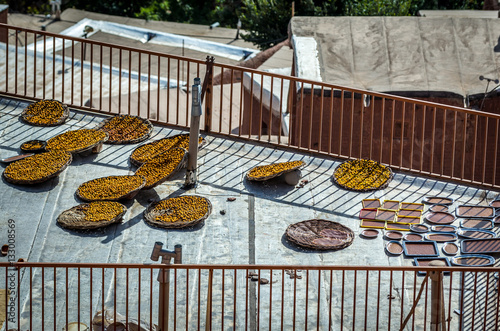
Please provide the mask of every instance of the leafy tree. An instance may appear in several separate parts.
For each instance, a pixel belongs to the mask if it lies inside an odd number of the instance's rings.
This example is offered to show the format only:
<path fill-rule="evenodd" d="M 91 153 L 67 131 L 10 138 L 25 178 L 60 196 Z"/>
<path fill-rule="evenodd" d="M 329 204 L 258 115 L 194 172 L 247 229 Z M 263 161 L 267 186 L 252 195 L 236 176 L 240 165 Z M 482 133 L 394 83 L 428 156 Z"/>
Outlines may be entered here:
<path fill-rule="evenodd" d="M 274 45 L 286 39 L 288 35 L 287 30 L 289 21 L 292 16 L 292 0 L 243 0 L 240 16 L 243 26 L 249 32 L 242 35 L 243 39 L 258 45 L 261 49 L 265 49 Z M 303 0 L 301 1 L 295 1 L 295 15 L 300 16 L 316 16 L 337 15 L 341 13 L 335 3 L 335 0 L 318 1 L 310 0 Z"/>

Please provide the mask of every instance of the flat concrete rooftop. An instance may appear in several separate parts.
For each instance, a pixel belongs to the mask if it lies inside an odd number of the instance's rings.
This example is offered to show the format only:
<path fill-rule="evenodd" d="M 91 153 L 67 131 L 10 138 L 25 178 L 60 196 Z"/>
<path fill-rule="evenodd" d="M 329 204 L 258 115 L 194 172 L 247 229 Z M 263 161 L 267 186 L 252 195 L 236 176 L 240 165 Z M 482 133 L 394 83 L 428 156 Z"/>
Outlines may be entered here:
<path fill-rule="evenodd" d="M 170 249 L 176 244 L 183 244 L 185 264 L 249 264 L 360 265 L 386 266 L 391 265 L 411 265 L 413 260 L 402 257 L 389 257 L 385 254 L 382 236 L 374 240 L 361 239 L 358 235 L 360 231 L 358 215 L 363 198 L 376 198 L 420 203 L 425 196 L 446 196 L 455 199 L 456 204 L 486 204 L 491 200 L 498 197 L 498 193 L 436 180 L 421 178 L 398 173 L 386 189 L 369 193 L 360 193 L 343 190 L 334 185 L 331 178 L 339 161 L 214 137 L 206 136 L 207 143 L 199 154 L 199 185 L 193 190 L 185 191 L 180 187 L 184 184 L 183 174 L 153 189 L 141 191 L 134 200 L 125 201 L 128 210 L 122 223 L 97 231 L 79 232 L 62 229 L 56 223 L 57 216 L 63 211 L 81 203 L 74 194 L 78 186 L 86 181 L 103 176 L 131 174 L 137 169 L 130 164 L 128 158 L 137 145 L 105 145 L 101 153 L 88 156 L 75 155 L 73 162 L 59 177 L 38 185 L 28 186 L 13 185 L 3 180 L 0 184 L 0 216 L 2 220 L 15 219 L 18 236 L 17 255 L 30 261 L 61 262 L 143 263 L 147 262 L 155 241 L 163 241 Z M 48 139 L 66 130 L 95 127 L 103 118 L 89 113 L 72 111 L 69 121 L 58 127 L 33 127 L 19 121 L 19 113 L 27 106 L 27 102 L 2 97 L 0 101 L 0 159 L 20 153 L 19 147 L 22 142 L 32 139 Z M 143 219 L 143 212 L 151 201 L 189 193 L 205 196 L 213 203 L 213 212 L 203 224 L 187 230 L 163 230 L 148 226 Z M 316 252 L 300 249 L 289 243 L 284 236 L 287 226 L 293 223 L 314 218 L 336 221 L 351 228 L 357 235 L 351 247 L 335 252 Z M 310 182 L 301 188 L 290 186 L 280 179 L 259 183 L 247 182 L 244 178 L 245 173 L 254 166 L 289 160 L 303 160 L 307 165 L 302 171 L 302 177 Z M 151 141 L 180 132 L 169 128 L 156 126 Z M 0 243 L 7 240 L 7 223 L 0 223 Z M 236 197 L 234 202 L 227 201 L 227 197 Z"/>
<path fill-rule="evenodd" d="M 103 176 L 132 174 L 136 169 L 129 162 L 130 153 L 139 145 L 105 145 L 101 153 L 86 156 L 75 155 L 72 163 L 59 177 L 38 185 L 28 186 L 13 185 L 2 179 L 0 188 L 0 244 L 7 242 L 8 219 L 15 220 L 15 259 L 23 258 L 30 262 L 147 263 L 151 263 L 150 256 L 154 243 L 161 240 L 170 251 L 177 244 L 183 244 L 183 264 L 213 264 L 308 265 L 411 266 L 413 258 L 389 257 L 384 250 L 385 242 L 381 235 L 373 240 L 361 239 L 358 216 L 362 199 L 371 198 L 418 202 L 427 196 L 446 196 L 455 199 L 455 204 L 485 204 L 499 197 L 499 193 L 445 182 L 397 173 L 386 189 L 369 193 L 359 193 L 343 190 L 332 184 L 332 173 L 341 161 L 206 135 L 207 144 L 199 151 L 199 186 L 189 191 L 183 190 L 183 173 L 153 189 L 142 191 L 134 199 L 122 202 L 129 208 L 122 223 L 91 231 L 72 231 L 61 228 L 56 223 L 57 216 L 63 211 L 81 203 L 75 196 L 76 189 L 83 182 Z M 66 130 L 95 127 L 105 117 L 73 110 L 69 120 L 59 127 L 33 127 L 20 121 L 19 114 L 30 103 L 15 99 L 0 97 L 0 160 L 20 153 L 19 146 L 25 141 L 33 139 L 47 139 Z M 144 222 L 143 213 L 149 202 L 184 194 L 196 194 L 208 198 L 214 207 L 212 213 L 203 223 L 188 229 L 170 230 L 154 228 Z M 288 225 L 312 218 L 333 220 L 351 228 L 356 235 L 352 245 L 342 250 L 322 252 L 299 248 L 286 240 L 284 234 Z M 289 160 L 303 160 L 306 164 L 301 176 L 309 182 L 300 188 L 288 185 L 278 178 L 262 183 L 246 182 L 244 174 L 254 166 Z M 125 311 L 125 294 L 122 288 L 118 293 L 111 274 L 107 273 L 100 292 L 100 277 L 95 275 L 92 306 L 83 300 L 81 311 L 94 313 L 104 305 L 115 308 L 120 314 Z M 337 294 L 328 300 L 330 288 L 322 284 L 321 326 L 328 325 L 328 306 L 334 304 L 333 325 L 340 326 L 340 292 L 350 299 L 357 290 L 350 277 L 343 288 L 342 276 L 335 272 L 332 286 Z M 394 294 L 393 305 L 399 305 L 401 293 L 413 290 L 413 276 L 407 279 L 403 289 L 399 280 L 385 277 L 380 279 L 383 296 Z M 314 277 L 307 277 L 307 283 L 285 279 L 285 299 L 291 303 L 294 285 L 301 294 L 308 286 L 312 289 L 319 285 Z M 54 307 L 47 291 L 45 310 L 54 313 L 59 325 L 66 320 L 64 306 Z M 384 308 L 381 312 L 381 327 L 386 329 L 388 323 L 400 323 L 399 309 L 395 309 L 391 319 Z M 151 141 L 180 132 L 166 127 L 155 126 Z M 468 322 L 476 292 L 472 288 L 464 293 Z M 241 299 L 237 305 L 238 314 L 235 328 L 245 324 L 245 300 Z M 30 306 L 29 296 L 25 295 L 21 300 L 22 323 L 26 323 Z M 281 315 L 275 313 L 268 318 L 261 315 L 261 324 L 279 325 Z M 88 270 L 82 270 L 82 297 L 88 296 L 89 277 Z M 31 293 L 29 277 L 23 272 L 20 293 Z M 460 296 L 460 276 L 453 279 L 453 299 Z M 196 311 L 196 292 L 190 289 L 189 311 Z M 291 311 L 283 312 L 285 329 L 292 328 Z M 320 311 L 313 300 L 321 294 L 311 292 L 310 312 Z M 370 296 L 377 297 L 375 277 L 370 277 Z M 220 297 L 215 296 L 212 309 L 217 312 L 222 310 Z M 378 316 L 378 310 L 373 303 L 367 307 L 368 316 Z M 258 294 L 270 298 L 270 287 L 260 286 Z M 70 273 L 70 284 L 80 284 L 80 274 Z M 132 296 L 128 312 L 137 312 L 137 301 Z M 238 293 L 245 293 L 246 280 L 238 281 Z M 273 302 L 280 302 L 279 283 L 273 293 Z M 424 324 L 420 308 L 417 312 L 417 329 Z M 196 329 L 196 315 L 187 320 L 190 329 Z M 304 316 L 300 313 L 292 322 L 303 326 Z M 361 307 L 367 304 L 363 296 L 358 296 L 355 303 Z M 220 279 L 213 284 L 214 293 L 221 293 Z M 40 322 L 40 313 L 36 310 L 32 315 L 35 325 Z M 366 323 L 361 313 L 355 317 L 359 326 Z M 148 291 L 149 277 L 143 277 L 143 291 Z M 404 294 L 405 305 L 411 306 L 411 294 Z M 77 321 L 76 311 L 71 310 L 68 321 Z M 58 275 L 59 288 L 64 288 L 64 276 Z M 345 327 L 353 326 L 349 316 L 345 316 Z M 358 284 L 364 284 L 366 277 L 359 273 Z M 491 292 L 490 302 L 497 302 L 496 292 Z M 215 313 L 214 326 L 220 325 L 219 314 Z M 40 291 L 35 291 L 33 301 L 40 300 Z M 260 301 L 260 309 L 268 309 L 268 303 Z M 226 286 L 231 286 L 231 275 L 228 271 Z M 45 282 L 55 282 L 51 275 L 46 275 Z M 452 309 L 459 308 L 459 303 L 453 300 Z M 89 325 L 87 312 L 81 319 Z M 185 327 L 183 318 L 177 324 L 179 328 Z M 76 296 L 72 296 L 70 304 L 76 305 Z M 232 308 L 230 299 L 226 302 L 227 310 Z M 273 279 L 282 279 L 278 270 Z M 344 309 L 353 309 L 349 300 Z M 297 309 L 302 312 L 304 307 L 299 303 Z M 7 257 L 0 257 L 0 261 L 8 261 Z M 459 319 L 453 318 L 452 327 Z M 481 310 L 474 305 L 478 315 Z M 257 295 L 254 288 L 252 299 Z M 473 281 L 473 275 L 466 282 Z"/>

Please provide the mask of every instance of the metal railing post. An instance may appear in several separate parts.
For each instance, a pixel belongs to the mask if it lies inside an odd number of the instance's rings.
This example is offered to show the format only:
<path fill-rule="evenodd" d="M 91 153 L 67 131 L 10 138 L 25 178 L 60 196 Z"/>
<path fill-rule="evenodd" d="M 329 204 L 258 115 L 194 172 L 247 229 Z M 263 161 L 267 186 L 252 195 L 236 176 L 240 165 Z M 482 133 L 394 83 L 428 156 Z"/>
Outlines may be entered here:
<path fill-rule="evenodd" d="M 197 181 L 197 177 L 196 173 L 197 167 L 198 145 L 199 135 L 200 118 L 202 114 L 201 97 L 200 78 L 194 78 L 194 84 L 192 87 L 192 99 L 191 120 L 190 124 L 189 145 L 188 158 L 185 181 L 184 188 L 189 189 L 195 186 Z"/>
<path fill-rule="evenodd" d="M 159 308 L 158 325 L 160 331 L 164 331 L 168 330 L 169 312 L 169 303 L 170 281 L 170 268 L 163 268 L 159 270 L 157 281 L 160 283 L 159 294 Z M 174 252 L 168 251 L 162 249 L 163 243 L 161 242 L 156 242 L 150 259 L 157 262 L 160 256 L 162 256 L 161 263 L 169 266 L 172 258 L 174 259 L 174 264 L 182 264 L 182 245 L 174 245 Z"/>

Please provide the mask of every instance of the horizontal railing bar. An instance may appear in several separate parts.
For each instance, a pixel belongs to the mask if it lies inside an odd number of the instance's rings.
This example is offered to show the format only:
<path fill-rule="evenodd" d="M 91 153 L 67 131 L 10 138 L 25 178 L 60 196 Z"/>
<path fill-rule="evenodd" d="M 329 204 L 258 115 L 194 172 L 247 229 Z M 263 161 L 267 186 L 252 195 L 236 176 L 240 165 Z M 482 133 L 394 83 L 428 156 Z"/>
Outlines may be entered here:
<path fill-rule="evenodd" d="M 53 262 L 1 262 L 0 267 L 34 267 L 77 268 L 97 268 L 120 269 L 124 268 L 133 269 L 179 269 L 228 270 L 232 269 L 245 270 L 249 269 L 282 270 L 298 269 L 303 270 L 334 270 L 383 271 L 431 271 L 466 272 L 498 272 L 500 269 L 497 267 L 443 267 L 417 266 L 356 266 L 340 265 L 334 266 L 290 265 L 246 265 L 237 264 L 233 265 L 217 264 L 172 264 L 168 265 L 147 263 L 143 264 L 121 263 L 75 263 Z"/>

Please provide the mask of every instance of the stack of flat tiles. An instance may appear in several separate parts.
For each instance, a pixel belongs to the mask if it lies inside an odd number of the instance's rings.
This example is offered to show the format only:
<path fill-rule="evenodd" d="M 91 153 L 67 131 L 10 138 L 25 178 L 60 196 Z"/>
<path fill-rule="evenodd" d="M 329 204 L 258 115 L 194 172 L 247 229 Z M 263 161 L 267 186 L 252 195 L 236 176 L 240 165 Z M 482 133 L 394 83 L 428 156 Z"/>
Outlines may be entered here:
<path fill-rule="evenodd" d="M 362 202 L 362 208 L 359 215 L 361 221 L 360 226 L 367 228 L 376 228 L 390 230 L 410 231 L 410 226 L 413 224 L 420 224 L 422 220 L 422 213 L 424 208 L 424 204 L 418 203 L 403 202 L 392 200 L 385 200 L 382 202 L 378 199 L 364 199 Z"/>

